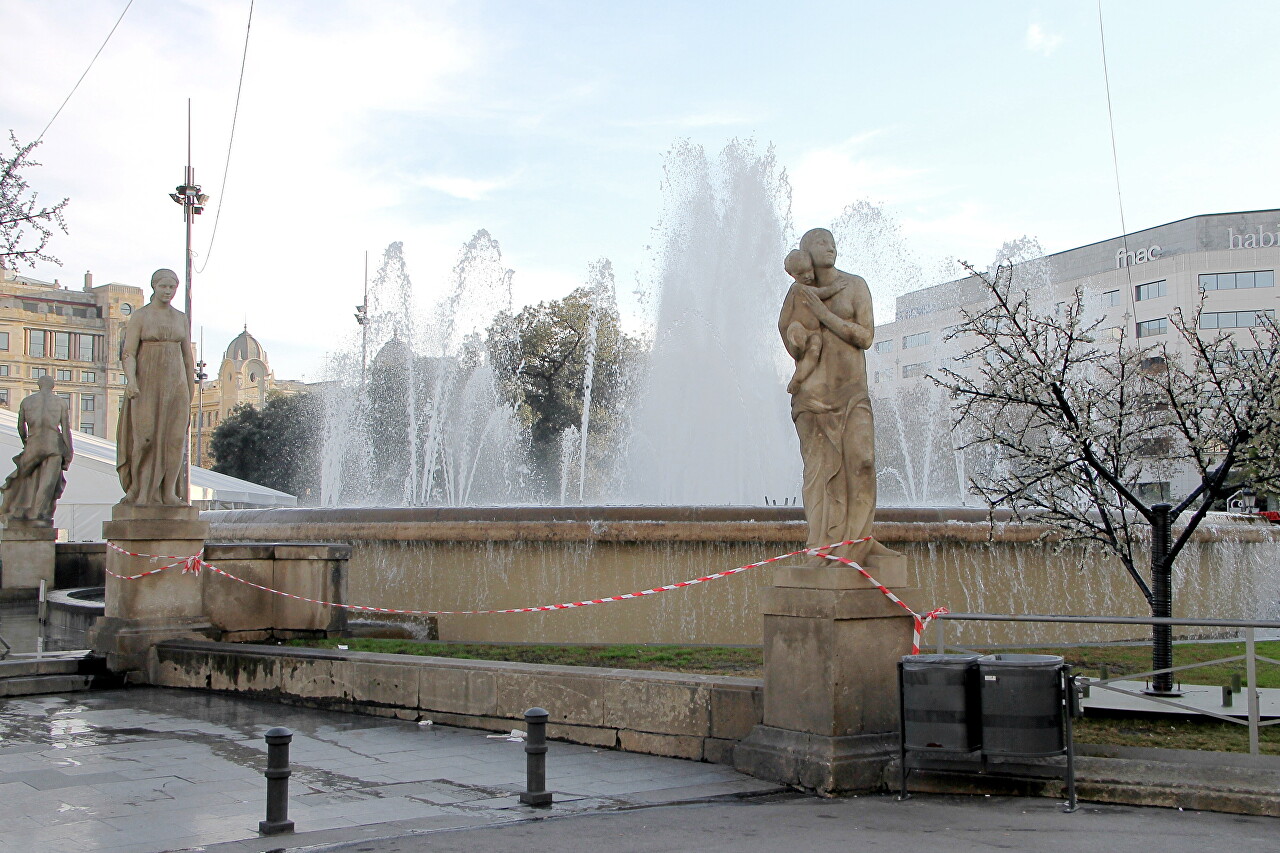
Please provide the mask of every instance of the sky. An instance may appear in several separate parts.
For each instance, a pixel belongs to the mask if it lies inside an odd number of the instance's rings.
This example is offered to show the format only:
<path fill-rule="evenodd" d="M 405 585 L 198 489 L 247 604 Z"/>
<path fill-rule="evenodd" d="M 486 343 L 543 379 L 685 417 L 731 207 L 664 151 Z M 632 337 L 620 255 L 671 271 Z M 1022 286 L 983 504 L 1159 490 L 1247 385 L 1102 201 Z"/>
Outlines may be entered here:
<path fill-rule="evenodd" d="M 169 197 L 187 159 L 187 98 L 192 99 L 192 161 L 210 204 L 195 226 L 194 324 L 211 361 L 245 325 L 266 346 L 277 378 L 320 380 L 328 351 L 355 332 L 367 251 L 373 267 L 389 242 L 401 240 L 420 302 L 439 298 L 462 245 L 481 227 L 499 240 L 519 304 L 560 297 L 586 280 L 589 263 L 607 256 L 617 272 L 624 319 L 637 322 L 629 284 L 647 273 L 647 248 L 661 212 L 664 155 L 684 139 L 716 152 L 735 137 L 773 146 L 792 186 L 792 218 L 798 231 L 829 223 L 859 199 L 885 205 L 919 256 L 988 262 L 1005 240 L 1034 235 L 1050 253 L 1111 237 L 1131 231 L 1198 214 L 1280 207 L 1279 114 L 1273 84 L 1280 76 L 1280 3 L 1102 1 L 1119 189 L 1109 124 L 1097 2 L 674 2 L 258 0 L 253 9 L 234 144 L 226 157 L 250 9 L 250 0 L 134 0 L 93 66 L 44 136 L 28 180 L 48 201 L 68 197 L 69 235 L 56 234 L 48 250 L 62 261 L 18 272 L 79 288 L 84 274 L 145 287 L 154 268 L 183 269 L 184 229 L 181 210 Z M 25 141 L 38 137 L 105 40 L 128 0 L 0 0 L 5 36 L 0 126 Z"/>

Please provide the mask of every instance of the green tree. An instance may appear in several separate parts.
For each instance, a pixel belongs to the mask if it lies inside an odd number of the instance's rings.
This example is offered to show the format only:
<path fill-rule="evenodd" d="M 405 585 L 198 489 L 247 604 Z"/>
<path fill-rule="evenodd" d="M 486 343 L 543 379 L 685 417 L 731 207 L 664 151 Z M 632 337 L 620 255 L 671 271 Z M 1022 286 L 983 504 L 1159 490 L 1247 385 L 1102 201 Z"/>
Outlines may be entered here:
<path fill-rule="evenodd" d="M 318 499 L 320 478 L 318 455 L 322 402 L 316 394 L 304 392 L 291 395 L 278 394 L 270 396 L 261 409 L 248 404 L 239 405 L 214 431 L 210 444 L 215 471 L 297 496 L 305 504 L 308 494 Z"/>
<path fill-rule="evenodd" d="M 569 427 L 580 428 L 583 418 L 583 402 L 593 307 L 593 294 L 597 294 L 594 358 L 592 375 L 589 465 L 597 466 L 618 429 L 627 382 L 642 350 L 639 341 L 622 333 L 612 291 L 612 272 L 605 260 L 592 267 L 598 286 L 577 288 L 566 297 L 525 307 L 518 314 L 500 313 L 487 331 L 487 347 L 494 370 L 530 431 L 533 457 L 548 476 L 557 470 L 559 435 Z"/>

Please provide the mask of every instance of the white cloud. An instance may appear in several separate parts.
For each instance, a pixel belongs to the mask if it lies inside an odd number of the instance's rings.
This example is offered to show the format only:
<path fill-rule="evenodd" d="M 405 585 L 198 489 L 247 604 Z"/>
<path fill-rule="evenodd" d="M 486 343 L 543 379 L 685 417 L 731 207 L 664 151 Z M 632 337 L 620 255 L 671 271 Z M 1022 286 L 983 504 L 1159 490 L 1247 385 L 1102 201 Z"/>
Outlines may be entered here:
<path fill-rule="evenodd" d="M 1063 37 L 1058 34 L 1048 32 L 1041 24 L 1032 22 L 1028 27 L 1025 38 L 1025 46 L 1027 50 L 1046 56 L 1051 55 L 1063 42 Z"/>
<path fill-rule="evenodd" d="M 420 186 L 440 192 L 463 200 L 474 201 L 482 200 L 494 191 L 508 185 L 509 181 L 497 179 L 486 180 L 446 175 L 422 175 L 415 178 L 416 183 Z"/>
<path fill-rule="evenodd" d="M 834 146 L 811 150 L 801 155 L 794 167 L 787 169 L 792 189 L 792 213 L 796 227 L 802 231 L 817 223 L 830 222 L 848 205 L 862 198 L 899 204 L 926 194 L 922 179 L 927 171 L 868 155 L 863 150 L 868 142 L 879 135 L 881 131 L 870 131 L 852 137 Z"/>

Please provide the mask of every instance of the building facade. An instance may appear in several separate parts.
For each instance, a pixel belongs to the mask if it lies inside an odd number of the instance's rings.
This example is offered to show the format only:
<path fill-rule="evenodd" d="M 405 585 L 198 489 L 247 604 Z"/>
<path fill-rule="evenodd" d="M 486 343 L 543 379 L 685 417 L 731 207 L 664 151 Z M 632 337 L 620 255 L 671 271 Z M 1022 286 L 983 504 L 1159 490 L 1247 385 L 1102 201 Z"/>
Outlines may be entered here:
<path fill-rule="evenodd" d="M 271 370 L 266 350 L 246 328 L 227 347 L 217 371 L 200 385 L 192 402 L 192 422 L 191 457 L 202 467 L 209 467 L 213 462 L 210 451 L 210 441 L 215 430 L 240 405 L 247 404 L 259 407 L 264 405 L 271 394 L 279 393 L 290 394 L 303 390 L 307 384 L 292 380 L 277 380 Z"/>
<path fill-rule="evenodd" d="M 1247 348 L 1250 327 L 1256 325 L 1258 312 L 1275 312 L 1280 306 L 1276 277 L 1280 264 L 1280 208 L 1248 212 L 1200 215 L 1044 257 L 1019 266 L 1014 283 L 1030 289 L 1041 313 L 1059 311 L 1079 290 L 1083 293 L 1085 317 L 1118 337 L 1122 330 L 1138 345 L 1166 343 L 1173 354 L 1187 349 L 1169 318 L 1176 310 L 1191 315 L 1203 304 L 1200 328 L 1232 331 Z M 908 292 L 896 300 L 896 320 L 877 326 L 875 343 L 867 358 L 868 377 L 874 397 L 889 399 L 933 383 L 926 377 L 942 368 L 969 370 L 962 360 L 969 340 L 947 337 L 966 313 L 983 309 L 987 291 L 981 280 L 969 278 Z M 1149 499 L 1185 491 L 1187 474 L 1176 474 L 1170 479 L 1142 484 Z"/>
<path fill-rule="evenodd" d="M 82 290 L 73 291 L 57 282 L 39 281 L 0 267 L 0 406 L 16 411 L 23 397 L 37 390 L 36 380 L 47 374 L 55 379 L 55 391 L 70 403 L 72 429 L 115 440 L 116 416 L 126 386 L 119 358 L 125 324 L 133 310 L 146 302 L 141 288 L 116 282 L 94 286 L 92 274 L 86 271 Z"/>

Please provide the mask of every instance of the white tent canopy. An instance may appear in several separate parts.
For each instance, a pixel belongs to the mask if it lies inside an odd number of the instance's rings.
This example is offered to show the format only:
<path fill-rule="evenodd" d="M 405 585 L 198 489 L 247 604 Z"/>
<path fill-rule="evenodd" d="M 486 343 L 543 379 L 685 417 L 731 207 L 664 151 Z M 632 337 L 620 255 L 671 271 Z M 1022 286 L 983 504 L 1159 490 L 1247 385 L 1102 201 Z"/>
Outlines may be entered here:
<path fill-rule="evenodd" d="M 116 469 L 116 444 L 101 437 L 75 432 L 73 436 L 74 456 L 67 474 L 67 486 L 55 512 L 54 525 L 65 532 L 65 539 L 72 541 L 101 541 L 102 522 L 110 519 L 111 508 L 123 496 Z M 192 465 L 190 472 L 190 499 L 206 506 L 224 504 L 258 507 L 296 507 L 296 497 L 252 483 Z M 21 442 L 17 434 L 17 415 L 9 410 L 0 409 L 0 477 L 7 476 L 14 468 L 8 461 L 21 451 Z"/>

